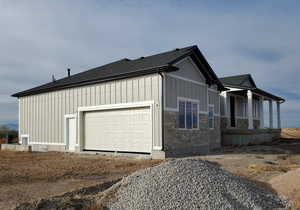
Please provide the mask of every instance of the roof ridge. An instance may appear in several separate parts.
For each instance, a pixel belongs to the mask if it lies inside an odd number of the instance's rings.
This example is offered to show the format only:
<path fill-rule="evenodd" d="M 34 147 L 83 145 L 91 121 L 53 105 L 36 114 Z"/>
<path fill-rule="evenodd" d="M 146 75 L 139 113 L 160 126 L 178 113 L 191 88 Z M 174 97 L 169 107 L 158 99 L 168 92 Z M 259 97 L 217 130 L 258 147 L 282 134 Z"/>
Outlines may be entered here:
<path fill-rule="evenodd" d="M 249 74 L 244 74 L 234 75 L 230 76 L 220 77 L 220 79 L 225 78 L 238 77 L 247 76 L 251 76 L 252 78 L 252 75 L 248 73 Z"/>
<path fill-rule="evenodd" d="M 192 45 L 190 46 L 189 46 L 181 48 L 177 48 L 170 50 L 159 53 L 154 54 L 146 56 L 141 56 L 135 59 L 132 59 L 132 61 L 140 60 L 142 57 L 142 59 L 146 59 L 150 58 L 154 56 L 157 56 L 165 54 L 174 52 L 178 51 L 187 50 L 191 50 L 196 47 L 198 46 L 196 45 Z"/>

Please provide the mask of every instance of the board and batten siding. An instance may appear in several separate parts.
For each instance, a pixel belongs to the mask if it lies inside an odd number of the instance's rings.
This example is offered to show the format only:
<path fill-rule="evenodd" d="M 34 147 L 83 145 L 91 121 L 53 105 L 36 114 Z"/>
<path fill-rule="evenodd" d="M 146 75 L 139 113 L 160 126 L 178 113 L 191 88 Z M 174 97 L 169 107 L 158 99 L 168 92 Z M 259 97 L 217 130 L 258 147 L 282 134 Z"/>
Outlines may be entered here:
<path fill-rule="evenodd" d="M 86 86 L 72 88 L 35 95 L 22 97 L 19 98 L 20 102 L 20 135 L 29 135 L 29 143 L 44 144 L 51 144 L 64 145 L 64 116 L 70 114 L 76 114 L 79 107 L 85 107 L 111 104 L 128 103 L 146 101 L 154 101 L 154 112 L 153 116 L 154 132 L 154 146 L 161 147 L 161 111 L 160 107 L 161 103 L 161 90 L 162 86 L 161 77 L 158 73 L 149 75 L 113 81 Z"/>
<path fill-rule="evenodd" d="M 214 105 L 214 114 L 219 115 L 220 115 L 220 95 L 219 91 L 218 91 L 214 89 L 213 90 L 209 89 L 208 90 L 208 103 Z"/>
<path fill-rule="evenodd" d="M 205 78 L 199 70 L 197 66 L 190 57 L 189 57 L 178 62 L 178 63 L 174 65 L 180 69 L 174 72 L 165 74 L 165 106 L 166 110 L 173 111 L 178 111 L 178 98 L 183 98 L 195 100 L 199 100 L 199 111 L 203 113 L 208 113 L 208 103 L 214 104 L 216 108 L 214 113 L 218 114 L 220 113 L 219 106 L 220 103 L 219 98 L 219 93 L 216 87 L 210 87 L 209 89 Z M 211 91 L 208 90 L 211 89 Z"/>
<path fill-rule="evenodd" d="M 199 84 L 173 77 L 167 74 L 166 74 L 165 78 L 166 98 L 165 106 L 167 110 L 173 110 L 174 108 L 174 111 L 178 109 L 178 101 L 177 101 L 179 97 L 191 99 L 200 101 L 199 102 L 199 111 L 206 112 L 207 112 L 207 85 L 203 84 Z"/>
<path fill-rule="evenodd" d="M 226 98 L 222 95 L 220 95 L 220 113 L 222 117 L 225 117 L 227 107 L 225 107 Z"/>

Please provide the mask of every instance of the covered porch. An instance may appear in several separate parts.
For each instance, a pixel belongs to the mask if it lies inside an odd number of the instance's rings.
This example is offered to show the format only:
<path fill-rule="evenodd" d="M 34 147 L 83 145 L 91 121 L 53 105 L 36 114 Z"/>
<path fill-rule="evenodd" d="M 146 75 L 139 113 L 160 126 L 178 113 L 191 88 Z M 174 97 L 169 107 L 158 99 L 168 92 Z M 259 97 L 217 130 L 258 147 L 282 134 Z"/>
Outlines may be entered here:
<path fill-rule="evenodd" d="M 267 128 L 271 129 L 275 128 L 280 129 L 281 127 L 281 120 L 280 107 L 284 100 L 283 98 L 279 97 L 257 88 L 229 88 L 231 89 L 221 94 L 224 98 L 225 106 L 224 112 L 224 116 L 227 118 L 226 129 L 236 129 L 234 128 L 243 129 L 250 129 L 248 130 L 257 129 L 263 129 Z M 274 126 L 274 113 L 277 119 L 277 124 Z M 266 116 L 264 112 L 266 103 L 267 102 L 267 114 Z M 265 123 L 265 116 L 269 117 L 268 118 L 269 122 Z M 275 114 L 273 106 L 275 102 L 276 106 Z M 241 127 L 242 122 L 239 120 L 245 120 Z M 260 122 L 254 122 L 258 120 Z"/>
<path fill-rule="evenodd" d="M 284 99 L 257 88 L 231 88 L 222 95 L 226 97 L 227 106 L 226 113 L 227 127 L 222 129 L 222 145 L 241 145 L 258 144 L 271 141 L 280 137 L 281 131 L 281 118 L 280 107 L 284 100 Z M 274 104 L 276 104 L 276 110 L 274 110 Z M 243 114 L 238 115 L 239 111 Z M 267 109 L 267 113 L 263 112 Z M 275 115 L 277 119 L 273 119 Z M 276 121 L 276 124 L 273 122 Z"/>

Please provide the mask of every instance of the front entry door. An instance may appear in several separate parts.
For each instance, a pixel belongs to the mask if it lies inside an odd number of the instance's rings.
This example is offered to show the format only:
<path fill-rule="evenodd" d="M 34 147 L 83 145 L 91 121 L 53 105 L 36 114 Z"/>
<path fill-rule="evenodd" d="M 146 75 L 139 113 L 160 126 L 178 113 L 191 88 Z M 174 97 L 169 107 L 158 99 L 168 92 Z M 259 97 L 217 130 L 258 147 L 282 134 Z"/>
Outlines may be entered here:
<path fill-rule="evenodd" d="M 230 126 L 232 127 L 236 127 L 236 123 L 235 112 L 235 98 L 232 96 L 230 96 L 230 116 L 231 116 L 230 120 L 231 118 L 230 122 Z"/>
<path fill-rule="evenodd" d="M 71 151 L 75 151 L 76 141 L 76 118 L 68 118 L 67 123 L 67 130 L 68 146 L 68 150 Z"/>

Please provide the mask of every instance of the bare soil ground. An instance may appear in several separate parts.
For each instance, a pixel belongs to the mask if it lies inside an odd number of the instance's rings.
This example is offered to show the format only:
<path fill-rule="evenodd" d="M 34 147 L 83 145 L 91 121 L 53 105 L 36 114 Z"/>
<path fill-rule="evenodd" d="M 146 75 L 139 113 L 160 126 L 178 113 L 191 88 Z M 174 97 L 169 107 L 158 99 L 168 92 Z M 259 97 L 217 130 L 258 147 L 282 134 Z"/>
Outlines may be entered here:
<path fill-rule="evenodd" d="M 77 190 L 81 188 L 107 183 L 117 180 L 137 170 L 155 165 L 160 163 L 160 161 L 148 160 L 139 160 L 99 156 L 82 156 L 63 153 L 32 153 L 22 152 L 0 151 L 0 209 L 10 209 L 20 203 L 27 202 L 58 195 Z"/>
<path fill-rule="evenodd" d="M 8 209 L 15 206 L 17 203 L 30 202 L 19 208 L 23 210 L 28 209 L 57 209 L 62 206 L 65 209 L 80 209 L 84 207 L 89 210 L 102 209 L 102 205 L 95 205 L 94 201 L 100 200 L 106 195 L 103 191 L 120 179 L 137 170 L 158 164 L 162 161 L 125 159 L 100 156 L 83 156 L 60 153 L 38 153 L 4 152 L 0 153 L 0 209 Z M 237 175 L 248 178 L 267 187 L 273 188 L 275 192 L 286 196 L 293 201 L 292 209 L 300 209 L 300 184 L 299 180 L 300 160 L 300 129 L 283 129 L 283 138 L 269 144 L 253 146 L 235 147 L 225 147 L 205 156 L 198 157 L 213 162 L 223 168 Z M 44 198 L 46 200 L 38 200 Z"/>
<path fill-rule="evenodd" d="M 200 157 L 201 158 L 213 162 L 222 168 L 240 176 L 248 178 L 258 183 L 271 188 L 276 192 L 289 198 L 293 203 L 292 209 L 300 209 L 300 183 L 299 178 L 300 174 L 300 129 L 283 129 L 283 137 L 269 144 L 252 146 L 234 147 L 225 147 L 209 155 Z"/>

